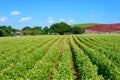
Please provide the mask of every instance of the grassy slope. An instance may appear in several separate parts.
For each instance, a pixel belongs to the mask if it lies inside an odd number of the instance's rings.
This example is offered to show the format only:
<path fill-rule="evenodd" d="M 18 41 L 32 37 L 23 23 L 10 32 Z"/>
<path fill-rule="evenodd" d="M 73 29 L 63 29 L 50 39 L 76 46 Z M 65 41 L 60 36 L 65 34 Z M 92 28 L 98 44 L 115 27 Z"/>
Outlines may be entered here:
<path fill-rule="evenodd" d="M 70 26 L 75 27 L 76 26 L 86 28 L 84 27 L 92 26 L 97 24 L 99 23 L 86 23 L 82 24 L 74 24 Z"/>

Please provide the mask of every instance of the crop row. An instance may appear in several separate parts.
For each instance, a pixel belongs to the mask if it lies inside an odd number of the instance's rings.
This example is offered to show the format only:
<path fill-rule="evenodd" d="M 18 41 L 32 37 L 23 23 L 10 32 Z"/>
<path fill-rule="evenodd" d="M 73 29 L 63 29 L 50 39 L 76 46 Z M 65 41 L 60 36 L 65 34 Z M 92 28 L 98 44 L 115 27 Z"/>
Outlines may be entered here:
<path fill-rule="evenodd" d="M 95 51 L 95 50 L 89 47 L 85 44 L 83 43 L 74 36 L 74 39 L 75 41 L 78 45 L 90 59 L 91 59 L 92 63 L 98 66 L 98 74 L 99 74 L 103 75 L 104 79 L 117 80 L 119 80 L 120 78 L 120 77 L 119 74 L 120 76 L 119 68 L 113 64 L 111 60 L 107 58 L 104 54 L 100 54 L 96 52 Z"/>
<path fill-rule="evenodd" d="M 85 44 L 93 49 L 97 52 L 101 54 L 105 54 L 106 56 L 107 57 L 116 65 L 119 67 L 120 67 L 120 59 L 119 55 L 120 57 L 119 50 L 116 49 L 117 45 L 116 47 L 111 44 L 111 46 L 107 46 L 107 43 L 102 40 L 99 40 L 95 41 L 97 40 L 92 41 L 94 38 L 91 40 L 86 36 L 77 36 L 79 40 Z M 102 42 L 100 43 L 96 43 L 97 41 Z M 92 36 L 91 35 L 91 37 L 92 37 Z M 108 42 L 108 41 L 107 40 L 107 42 Z M 119 43 L 119 42 L 118 41 L 118 43 Z M 118 47 L 119 49 L 119 46 Z"/>
<path fill-rule="evenodd" d="M 59 59 L 58 62 L 57 66 L 55 67 L 52 73 L 52 80 L 73 80 L 75 76 L 73 74 L 72 70 L 73 66 L 71 62 L 72 58 L 72 57 L 69 46 L 68 39 L 69 38 L 65 38 L 63 44 L 61 51 L 61 54 Z"/>
<path fill-rule="evenodd" d="M 59 38 L 57 37 L 55 38 L 51 39 L 53 40 L 49 39 L 46 39 L 46 41 L 49 41 L 47 43 L 43 44 L 44 42 L 45 41 L 38 43 L 40 44 L 36 43 L 36 44 L 29 43 L 33 45 L 33 46 L 28 47 L 27 51 L 23 49 L 23 50 L 18 52 L 17 54 L 17 52 L 13 55 L 11 56 L 13 57 L 6 57 L 7 59 L 5 61 L 2 59 L 3 62 L 0 63 L 1 64 L 3 65 L 0 65 L 2 70 L 0 72 L 0 79 L 16 79 L 25 78 L 27 72 L 31 70 L 36 64 L 38 61 L 39 60 L 44 56 L 49 49 L 50 46 L 54 44 L 53 43 Z M 34 47 L 37 46 L 39 47 Z M 42 43 L 43 45 L 41 45 Z"/>
<path fill-rule="evenodd" d="M 37 36 L 17 37 L 12 37 L 0 38 L 0 80 L 120 80 L 120 53 L 119 55 L 120 49 L 120 43 L 119 45 L 120 36 L 118 35 L 70 35 L 58 36 L 52 35 L 54 36 Z"/>
<path fill-rule="evenodd" d="M 64 37 L 60 38 L 56 41 L 54 43 L 51 47 L 48 52 L 46 52 L 44 56 L 38 61 L 36 63 L 33 68 L 29 71 L 27 73 L 25 76 L 25 79 L 30 79 L 31 80 L 35 79 L 40 80 L 46 80 L 46 79 L 48 76 L 50 72 L 50 71 L 54 64 L 56 59 L 56 57 L 58 53 L 58 48 L 59 44 L 63 38 Z"/>
<path fill-rule="evenodd" d="M 77 71 L 79 74 L 80 76 L 81 74 L 81 80 L 103 80 L 103 77 L 99 75 L 98 74 L 97 69 L 99 68 L 97 66 L 92 64 L 91 59 L 90 61 L 89 57 L 86 56 L 83 50 L 78 47 L 74 41 L 72 37 L 70 37 L 70 39 L 71 49 L 75 59 L 75 63 L 77 70 Z"/>

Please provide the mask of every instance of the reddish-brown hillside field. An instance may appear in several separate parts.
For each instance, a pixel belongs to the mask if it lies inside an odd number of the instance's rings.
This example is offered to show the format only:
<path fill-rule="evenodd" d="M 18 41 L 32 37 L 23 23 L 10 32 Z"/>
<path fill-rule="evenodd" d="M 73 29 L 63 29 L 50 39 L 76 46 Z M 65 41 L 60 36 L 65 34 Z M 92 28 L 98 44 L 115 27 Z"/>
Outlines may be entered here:
<path fill-rule="evenodd" d="M 85 30 L 95 31 L 104 32 L 111 32 L 120 31 L 120 23 L 116 24 L 100 24 L 92 26 L 86 27 L 85 26 Z"/>

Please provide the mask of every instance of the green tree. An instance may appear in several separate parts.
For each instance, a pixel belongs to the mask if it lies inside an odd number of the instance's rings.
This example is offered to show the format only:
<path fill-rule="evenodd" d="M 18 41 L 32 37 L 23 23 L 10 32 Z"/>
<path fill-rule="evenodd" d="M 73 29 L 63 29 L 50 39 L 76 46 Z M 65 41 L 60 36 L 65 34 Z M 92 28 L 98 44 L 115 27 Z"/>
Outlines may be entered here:
<path fill-rule="evenodd" d="M 22 29 L 23 35 L 31 35 L 32 28 L 28 26 L 26 26 Z"/>
<path fill-rule="evenodd" d="M 6 31 L 4 30 L 0 30 L 0 37 L 5 36 L 7 36 L 8 35 Z"/>
<path fill-rule="evenodd" d="M 40 30 L 42 30 L 41 26 L 35 26 L 31 29 L 36 30 L 42 31 Z"/>
<path fill-rule="evenodd" d="M 27 30 L 28 31 L 32 30 L 32 28 L 28 26 L 26 26 L 22 29 L 23 31 Z"/>
<path fill-rule="evenodd" d="M 80 34 L 84 33 L 84 28 L 80 27 L 73 27 L 72 29 L 72 33 L 75 34 Z"/>
<path fill-rule="evenodd" d="M 48 26 L 45 26 L 43 29 L 43 33 L 46 34 L 48 34 L 50 32 L 50 28 L 49 30 Z"/>
<path fill-rule="evenodd" d="M 0 30 L 0 37 L 4 36 L 2 30 Z"/>
<path fill-rule="evenodd" d="M 71 26 L 70 26 L 64 22 L 59 22 L 61 23 L 56 23 L 50 26 L 50 29 L 52 33 L 59 33 L 60 35 L 64 35 L 62 34 L 67 33 L 71 31 Z"/>
<path fill-rule="evenodd" d="M 0 36 L 11 36 L 11 32 L 13 31 L 13 28 L 10 26 L 0 26 Z"/>
<path fill-rule="evenodd" d="M 34 26 L 32 29 L 31 35 L 38 35 L 42 34 L 42 30 L 41 26 Z"/>
<path fill-rule="evenodd" d="M 7 36 L 11 36 L 11 31 L 12 33 L 13 29 L 11 26 L 7 26 L 9 27 L 6 27 L 6 30 Z"/>

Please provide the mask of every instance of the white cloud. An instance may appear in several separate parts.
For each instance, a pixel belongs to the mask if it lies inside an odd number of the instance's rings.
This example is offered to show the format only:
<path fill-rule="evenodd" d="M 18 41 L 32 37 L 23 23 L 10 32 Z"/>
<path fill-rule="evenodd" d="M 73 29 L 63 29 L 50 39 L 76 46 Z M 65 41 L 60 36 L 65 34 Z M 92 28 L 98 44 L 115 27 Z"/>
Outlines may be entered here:
<path fill-rule="evenodd" d="M 54 23 L 54 20 L 50 19 L 49 18 L 48 23 L 52 24 L 50 23 Z"/>
<path fill-rule="evenodd" d="M 23 22 L 28 21 L 32 19 L 32 17 L 23 17 L 25 18 L 21 18 L 19 21 L 19 22 Z"/>
<path fill-rule="evenodd" d="M 52 17 L 48 17 L 48 19 L 52 19 Z"/>
<path fill-rule="evenodd" d="M 66 19 L 60 18 L 59 21 L 62 22 Z"/>
<path fill-rule="evenodd" d="M 22 14 L 18 11 L 14 11 L 9 14 L 15 16 Z"/>
<path fill-rule="evenodd" d="M 54 23 L 54 19 L 53 21 L 52 17 L 48 17 L 48 22 L 49 24 Z"/>
<path fill-rule="evenodd" d="M 99 18 L 105 15 L 103 14 L 105 13 L 97 13 L 99 14 L 95 14 L 89 15 L 89 18 Z"/>
<path fill-rule="evenodd" d="M 0 22 L 5 22 L 7 19 L 7 17 L 0 17 Z"/>
<path fill-rule="evenodd" d="M 70 19 L 68 22 L 71 23 L 76 21 L 74 19 Z"/>

